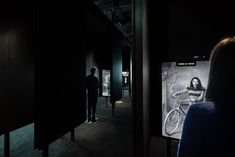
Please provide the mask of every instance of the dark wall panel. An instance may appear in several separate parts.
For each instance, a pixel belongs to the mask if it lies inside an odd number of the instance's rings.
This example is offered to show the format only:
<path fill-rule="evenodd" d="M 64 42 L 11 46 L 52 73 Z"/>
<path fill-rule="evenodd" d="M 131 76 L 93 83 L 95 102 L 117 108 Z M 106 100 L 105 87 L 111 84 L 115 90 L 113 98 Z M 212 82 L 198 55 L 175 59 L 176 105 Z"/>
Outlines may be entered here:
<path fill-rule="evenodd" d="M 122 98 L 122 48 L 123 40 L 121 36 L 119 36 L 115 31 L 111 33 L 113 33 L 112 40 L 112 62 L 111 79 L 111 103 L 116 103 L 114 102 Z"/>
<path fill-rule="evenodd" d="M 39 2 L 39 19 L 38 38 L 39 36 L 37 59 L 37 72 L 36 76 L 37 92 L 37 103 L 36 107 L 37 113 L 35 129 L 36 136 L 35 140 L 36 147 L 40 149 L 48 145 L 82 123 L 86 120 L 85 91 L 86 61 L 84 49 L 84 42 L 85 40 L 83 23 L 84 19 L 83 12 L 86 5 L 79 5 L 77 9 L 73 3 L 62 3 L 53 1 L 45 4 L 43 2 Z"/>
<path fill-rule="evenodd" d="M 34 35 L 34 31 L 35 25 L 34 26 L 35 14 L 35 4 L 33 0 L 29 2 L 25 0 L 19 2 L 12 0 L 10 0 L 3 3 L 0 13 L 0 48 L 1 82 L 0 80 L 1 88 L 0 93 L 1 97 L 0 101 L 1 107 L 0 113 L 1 117 L 0 124 L 4 124 L 0 126 L 0 134 L 11 131 L 18 128 L 28 124 L 34 121 L 34 74 L 35 70 L 34 61 L 34 50 L 33 46 L 35 41 Z"/>
<path fill-rule="evenodd" d="M 8 70 L 9 74 L 9 100 L 12 107 L 11 111 L 16 115 L 11 117 L 11 121 L 14 123 L 26 123 L 34 121 L 34 93 L 35 73 L 34 52 L 33 43 L 34 41 L 32 23 L 28 23 L 27 19 L 21 18 L 17 22 L 12 24 L 11 29 L 8 36 L 9 42 L 9 52 L 8 56 L 9 66 Z"/>
<path fill-rule="evenodd" d="M 6 114 L 10 112 L 10 108 L 8 106 L 8 35 L 5 28 L 4 28 L 2 24 L 0 27 L 0 102 L 1 106 L 0 115 L 0 124 L 4 124 L 2 125 L 0 125 L 0 135 L 9 130 L 8 122 L 6 120 L 6 118 L 9 116 Z"/>

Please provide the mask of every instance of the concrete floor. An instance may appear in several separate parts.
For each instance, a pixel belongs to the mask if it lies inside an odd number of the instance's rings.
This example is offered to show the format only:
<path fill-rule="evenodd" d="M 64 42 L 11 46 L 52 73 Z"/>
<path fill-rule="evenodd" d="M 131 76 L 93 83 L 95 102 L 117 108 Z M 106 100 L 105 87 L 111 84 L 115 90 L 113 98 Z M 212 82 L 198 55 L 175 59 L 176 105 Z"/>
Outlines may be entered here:
<path fill-rule="evenodd" d="M 70 142 L 70 133 L 67 134 L 60 138 L 56 141 L 49 145 L 49 157 L 132 157 L 132 131 L 131 108 L 130 101 L 127 97 L 122 100 L 116 106 L 115 119 L 112 118 L 111 106 L 106 107 L 104 98 L 100 96 L 97 108 L 97 117 L 100 119 L 95 123 L 84 123 L 76 128 L 75 129 L 75 142 Z M 34 123 L 11 132 L 11 151 L 10 153 L 11 157 L 41 157 L 42 152 L 34 149 L 34 129 Z M 0 156 L 3 156 L 3 136 L 0 136 Z"/>

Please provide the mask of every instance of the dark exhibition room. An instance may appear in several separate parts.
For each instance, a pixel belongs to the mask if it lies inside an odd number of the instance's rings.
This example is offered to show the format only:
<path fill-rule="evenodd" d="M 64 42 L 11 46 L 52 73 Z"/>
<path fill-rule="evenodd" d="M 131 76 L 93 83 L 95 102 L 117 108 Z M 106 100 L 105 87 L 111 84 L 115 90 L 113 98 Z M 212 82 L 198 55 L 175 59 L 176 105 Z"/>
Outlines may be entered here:
<path fill-rule="evenodd" d="M 233 69 L 235 63 L 231 54 L 235 51 L 235 2 L 231 0 L 226 0 L 219 2 L 208 0 L 169 0 L 165 1 L 149 0 L 81 0 L 76 2 L 71 0 L 65 1 L 45 0 L 6 0 L 1 2 L 0 17 L 0 157 L 211 157 L 234 156 L 235 139 L 231 131 L 234 121 L 233 112 L 235 108 L 233 102 L 235 73 Z"/>

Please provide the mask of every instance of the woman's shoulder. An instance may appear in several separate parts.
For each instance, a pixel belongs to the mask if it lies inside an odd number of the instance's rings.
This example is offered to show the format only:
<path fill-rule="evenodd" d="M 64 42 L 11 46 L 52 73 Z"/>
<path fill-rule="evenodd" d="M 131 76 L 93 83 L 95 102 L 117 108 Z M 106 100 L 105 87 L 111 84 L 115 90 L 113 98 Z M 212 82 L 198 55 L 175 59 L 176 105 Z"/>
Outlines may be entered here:
<path fill-rule="evenodd" d="M 209 113 L 211 114 L 215 112 L 215 104 L 212 102 L 197 102 L 199 103 L 195 103 L 190 106 L 189 111 L 191 112 L 195 112 L 200 114 L 205 113 Z"/>
<path fill-rule="evenodd" d="M 215 111 L 215 106 L 213 103 L 207 102 L 203 102 L 199 103 L 196 103 L 191 105 L 187 113 L 186 119 L 188 120 L 184 123 L 189 123 L 185 125 L 193 125 L 194 128 L 200 127 L 204 128 L 204 129 L 203 133 L 206 130 L 212 130 L 209 128 L 214 128 L 214 125 L 216 121 L 217 117 L 216 110 Z M 197 134 L 196 132 L 195 134 Z"/>

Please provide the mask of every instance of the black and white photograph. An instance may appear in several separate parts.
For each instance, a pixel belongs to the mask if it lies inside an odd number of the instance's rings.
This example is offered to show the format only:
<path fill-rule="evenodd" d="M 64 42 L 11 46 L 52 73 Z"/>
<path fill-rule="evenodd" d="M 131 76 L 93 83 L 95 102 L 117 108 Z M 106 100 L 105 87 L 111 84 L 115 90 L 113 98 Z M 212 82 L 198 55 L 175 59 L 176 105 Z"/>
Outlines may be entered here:
<path fill-rule="evenodd" d="M 102 70 L 102 96 L 110 96 L 110 70 Z"/>
<path fill-rule="evenodd" d="M 166 62 L 162 63 L 162 136 L 178 139 L 180 139 L 182 131 L 183 124 L 187 111 L 191 104 L 195 103 L 199 103 L 205 101 L 204 99 L 206 90 L 209 72 L 209 61 L 196 61 L 195 64 L 184 66 L 177 64 L 177 62 Z"/>
<path fill-rule="evenodd" d="M 128 86 L 129 82 L 129 72 L 125 71 L 123 72 L 122 73 L 122 81 L 123 87 L 124 87 Z"/>

